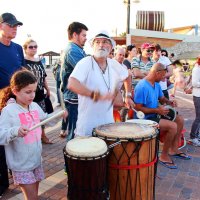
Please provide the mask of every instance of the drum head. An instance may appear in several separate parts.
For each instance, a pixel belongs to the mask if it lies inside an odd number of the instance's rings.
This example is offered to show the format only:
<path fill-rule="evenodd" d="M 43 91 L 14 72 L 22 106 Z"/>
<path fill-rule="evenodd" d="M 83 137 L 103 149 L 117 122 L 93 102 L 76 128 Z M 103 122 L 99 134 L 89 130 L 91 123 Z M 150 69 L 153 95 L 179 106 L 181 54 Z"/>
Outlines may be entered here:
<path fill-rule="evenodd" d="M 66 151 L 68 155 L 79 158 L 81 157 L 84 158 L 92 158 L 100 156 L 106 153 L 108 149 L 106 144 L 102 139 L 94 137 L 77 137 L 67 142 L 66 147 Z"/>
<path fill-rule="evenodd" d="M 110 140 L 114 140 L 119 139 L 123 141 L 132 141 L 130 140 L 137 141 L 148 140 L 157 136 L 157 133 L 154 128 L 147 125 L 142 124 L 130 123 L 126 122 L 122 122 L 120 123 L 113 123 L 100 126 L 95 129 L 95 133 L 98 137 Z"/>
<path fill-rule="evenodd" d="M 172 121 L 174 121 L 176 117 L 176 112 L 173 107 L 169 106 L 166 106 L 167 109 L 169 109 L 169 113 L 166 115 L 161 115 L 162 120 L 163 119 L 166 119 Z"/>
<path fill-rule="evenodd" d="M 158 126 L 158 123 L 154 121 L 150 120 L 140 119 L 130 119 L 132 120 L 127 120 L 126 122 L 139 124 L 143 124 L 148 125 L 154 127 Z"/>

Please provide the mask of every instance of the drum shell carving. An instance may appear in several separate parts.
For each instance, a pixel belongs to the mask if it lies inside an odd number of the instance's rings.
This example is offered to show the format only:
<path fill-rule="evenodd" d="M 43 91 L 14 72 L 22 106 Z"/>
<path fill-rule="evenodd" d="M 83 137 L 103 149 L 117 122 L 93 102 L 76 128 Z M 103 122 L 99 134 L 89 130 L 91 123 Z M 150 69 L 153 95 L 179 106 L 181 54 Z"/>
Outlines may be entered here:
<path fill-rule="evenodd" d="M 147 30 L 160 31 L 164 31 L 164 12 L 162 11 L 137 11 L 136 22 L 136 28 L 139 29 Z"/>

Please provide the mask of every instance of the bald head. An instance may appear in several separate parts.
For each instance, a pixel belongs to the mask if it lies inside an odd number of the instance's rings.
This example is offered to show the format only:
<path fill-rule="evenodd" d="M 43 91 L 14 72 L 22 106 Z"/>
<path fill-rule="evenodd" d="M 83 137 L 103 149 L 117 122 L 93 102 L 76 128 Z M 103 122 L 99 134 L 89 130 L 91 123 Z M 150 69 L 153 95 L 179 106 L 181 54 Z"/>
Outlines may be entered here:
<path fill-rule="evenodd" d="M 151 67 L 150 72 L 156 72 L 166 70 L 166 67 L 162 64 L 160 63 L 156 63 Z"/>

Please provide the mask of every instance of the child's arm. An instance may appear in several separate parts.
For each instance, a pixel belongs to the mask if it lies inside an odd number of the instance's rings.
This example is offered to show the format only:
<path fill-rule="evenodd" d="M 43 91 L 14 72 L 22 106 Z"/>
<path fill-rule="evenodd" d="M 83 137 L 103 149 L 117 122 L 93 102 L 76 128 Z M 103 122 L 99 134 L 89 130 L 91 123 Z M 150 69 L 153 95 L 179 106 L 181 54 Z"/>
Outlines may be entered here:
<path fill-rule="evenodd" d="M 41 108 L 41 107 L 37 105 L 38 109 L 37 109 L 39 113 L 40 120 L 42 121 L 53 116 L 57 113 L 59 112 L 54 112 L 50 114 L 45 113 Z M 62 117 L 65 121 L 68 116 L 68 112 L 66 109 L 63 115 L 64 116 L 59 116 L 50 122 L 48 122 L 49 127 L 50 126 L 54 126 L 58 121 L 58 118 Z"/>

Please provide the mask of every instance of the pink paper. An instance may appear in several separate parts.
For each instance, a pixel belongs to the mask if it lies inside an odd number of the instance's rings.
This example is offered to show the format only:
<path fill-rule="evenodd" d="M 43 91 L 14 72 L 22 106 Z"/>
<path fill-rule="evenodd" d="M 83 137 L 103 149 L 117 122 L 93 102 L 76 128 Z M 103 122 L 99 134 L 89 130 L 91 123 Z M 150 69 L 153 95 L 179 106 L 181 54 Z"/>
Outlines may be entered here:
<path fill-rule="evenodd" d="M 21 124 L 21 126 L 23 126 L 29 128 L 30 128 L 36 124 L 40 123 L 39 115 L 38 111 L 34 110 L 36 111 L 32 111 L 25 113 L 20 113 L 19 116 Z M 28 133 L 24 138 L 24 143 L 27 144 L 31 144 L 37 141 L 41 140 L 41 127 L 39 127 L 29 132 Z"/>

